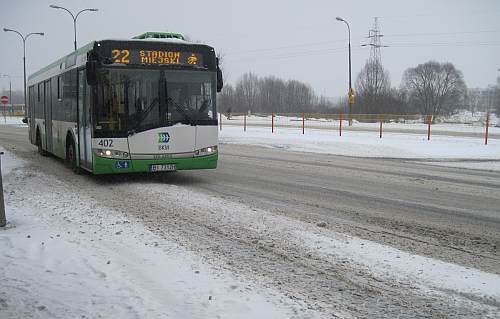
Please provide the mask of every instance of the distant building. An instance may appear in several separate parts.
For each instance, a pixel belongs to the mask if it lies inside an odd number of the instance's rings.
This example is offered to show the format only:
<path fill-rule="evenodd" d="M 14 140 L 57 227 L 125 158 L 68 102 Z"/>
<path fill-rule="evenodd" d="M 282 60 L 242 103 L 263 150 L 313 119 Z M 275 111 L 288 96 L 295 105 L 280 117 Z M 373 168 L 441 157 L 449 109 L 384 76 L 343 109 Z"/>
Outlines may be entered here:
<path fill-rule="evenodd" d="M 23 116 L 25 115 L 25 105 L 23 104 L 0 104 L 0 113 L 6 112 L 12 115 Z"/>

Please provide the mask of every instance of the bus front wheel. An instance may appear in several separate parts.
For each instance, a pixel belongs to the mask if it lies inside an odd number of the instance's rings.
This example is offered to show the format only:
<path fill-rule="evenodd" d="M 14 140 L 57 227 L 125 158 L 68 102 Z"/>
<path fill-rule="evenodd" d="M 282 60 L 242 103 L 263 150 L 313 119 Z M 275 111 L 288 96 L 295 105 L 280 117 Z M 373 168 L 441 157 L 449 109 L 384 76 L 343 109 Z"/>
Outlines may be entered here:
<path fill-rule="evenodd" d="M 43 147 L 39 131 L 37 129 L 36 141 L 38 153 L 43 156 L 46 156 L 47 154 L 47 153 L 43 148 Z"/>
<path fill-rule="evenodd" d="M 74 142 L 72 140 L 68 143 L 67 147 L 66 156 L 66 163 L 69 168 L 76 174 L 80 174 L 80 169 L 77 164 L 76 154 L 76 150 Z"/>

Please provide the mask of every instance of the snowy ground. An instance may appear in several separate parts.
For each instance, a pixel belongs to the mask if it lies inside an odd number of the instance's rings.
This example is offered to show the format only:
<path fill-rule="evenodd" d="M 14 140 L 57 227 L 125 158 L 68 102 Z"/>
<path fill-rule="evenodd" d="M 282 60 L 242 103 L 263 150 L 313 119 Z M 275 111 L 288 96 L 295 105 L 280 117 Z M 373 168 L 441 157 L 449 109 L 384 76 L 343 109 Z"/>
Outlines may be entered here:
<path fill-rule="evenodd" d="M 7 216 L 9 223 L 6 229 L 0 229 L 0 314 L 0 318 L 224 318 L 298 318 L 302 306 L 275 292 L 263 289 L 251 283 L 236 279 L 229 272 L 212 268 L 197 257 L 176 245 L 153 234 L 136 221 L 128 219 L 119 213 L 102 209 L 84 194 L 78 194 L 78 198 L 64 190 L 67 186 L 48 176 L 37 173 L 50 190 L 42 196 L 23 193 L 15 184 L 26 177 L 21 162 L 7 152 L 2 159 Z M 307 317 L 315 317 L 314 313 L 308 312 Z"/>
<path fill-rule="evenodd" d="M 473 115 L 468 112 L 463 112 L 447 118 L 438 119 L 436 123 L 432 124 L 431 131 L 436 132 L 485 134 L 486 113 L 477 112 Z M 406 131 L 415 133 L 417 131 L 425 133 L 428 126 L 420 116 L 410 116 L 406 118 L 403 116 L 399 119 L 395 119 L 391 121 L 384 121 L 383 126 L 383 130 L 391 130 Z M 266 127 L 270 129 L 272 125 L 272 119 L 271 115 L 254 115 L 246 116 L 240 115 L 232 116 L 229 120 L 224 114 L 222 117 L 223 126 L 239 126 L 243 128 L 245 119 L 248 128 L 259 127 Z M 306 116 L 304 120 L 304 125 L 306 129 L 320 129 L 339 130 L 339 120 L 335 119 L 316 117 L 310 117 Z M 302 117 L 278 115 L 274 119 L 274 125 L 279 129 L 282 127 L 295 127 L 300 131 L 302 126 Z M 353 120 L 353 126 L 348 128 L 348 121 L 344 119 L 342 124 L 344 131 L 348 129 L 378 131 L 380 123 L 376 119 L 372 123 Z M 500 122 L 495 114 L 490 114 L 489 134 L 500 134 Z"/>
<path fill-rule="evenodd" d="M 27 125 L 22 122 L 23 118 L 24 117 L 12 116 L 6 116 L 4 117 L 0 112 L 0 124 L 5 125 L 13 125 L 25 126 Z"/>
<path fill-rule="evenodd" d="M 214 267 L 213 259 L 209 265 L 193 253 L 166 239 L 154 234 L 139 219 L 99 206 L 95 194 L 84 192 L 75 197 L 73 186 L 66 182 L 32 169 L 25 170 L 22 163 L 8 152 L 4 158 L 4 180 L 9 228 L 0 231 L 0 276 L 2 283 L 0 290 L 0 318 L 7 318 L 247 318 L 317 318 L 322 317 L 297 301 L 252 281 L 244 280 L 219 267 Z M 402 301 L 419 303 L 415 297 L 428 298 L 434 303 L 444 302 L 447 307 L 467 308 L 486 317 L 494 317 L 500 300 L 500 276 L 410 253 L 306 223 L 271 212 L 192 190 L 188 187 L 151 183 L 125 184 L 113 186 L 120 193 L 135 192 L 149 195 L 142 206 L 167 204 L 172 207 L 183 206 L 200 218 L 192 225 L 200 241 L 206 240 L 206 234 L 196 231 L 198 224 L 209 230 L 215 224 L 243 234 L 250 233 L 258 239 L 259 245 L 269 241 L 280 247 L 294 247 L 287 254 L 293 255 L 297 250 L 309 254 L 311 263 L 319 262 L 326 267 L 335 267 L 340 263 L 345 271 L 370 279 L 371 289 L 389 289 L 398 291 Z M 341 317 L 350 318 L 353 314 L 338 312 Z M 171 219 L 172 224 L 183 223 L 181 219 Z M 308 274 L 289 273 L 299 278 Z M 331 284 L 326 282 L 316 282 L 320 286 Z M 376 307 L 368 301 L 366 307 Z M 366 310 L 381 312 L 383 308 L 379 309 Z"/>
<path fill-rule="evenodd" d="M 305 222 L 264 209 L 258 209 L 236 201 L 194 190 L 189 186 L 144 181 L 95 184 L 95 180 L 76 175 L 72 181 L 45 174 L 43 169 L 33 167 L 7 152 L 2 159 L 8 226 L 0 231 L 0 318 L 320 318 L 324 314 L 350 318 L 373 312 L 373 317 L 381 317 L 384 312 L 394 315 L 413 313 L 409 317 L 430 314 L 452 317 L 499 317 L 500 275 L 406 252 L 392 247 L 340 233 L 314 223 Z M 351 132 L 342 138 L 320 129 L 305 135 L 283 128 L 273 136 L 266 128 L 244 132 L 238 127 L 225 127 L 221 133 L 222 143 L 248 144 L 310 152 L 358 156 L 397 157 L 453 161 L 457 158 L 491 159 L 499 156 L 497 139 L 486 147 L 478 139 L 466 138 L 436 137 L 430 142 L 411 135 L 389 134 L 379 139 L 371 133 Z M 242 275 L 264 270 L 284 286 L 288 278 L 299 291 L 308 291 L 314 303 L 306 305 L 293 290 L 276 291 L 269 282 L 258 280 L 262 276 Z M 241 269 L 237 275 L 224 266 L 223 257 L 206 248 L 221 245 L 220 251 L 228 251 Z M 316 269 L 319 273 L 336 274 L 328 277 L 319 276 L 310 291 L 303 287 Z M 36 157 L 37 165 L 42 165 L 41 158 Z M 276 268 L 277 264 L 291 267 Z"/>
<path fill-rule="evenodd" d="M 433 136 L 429 142 L 426 137 L 414 134 L 385 133 L 382 138 L 371 132 L 344 132 L 342 137 L 337 132 L 321 130 L 308 130 L 305 134 L 292 128 L 280 128 L 273 134 L 268 128 L 256 127 L 249 128 L 245 133 L 241 127 L 231 126 L 225 126 L 220 133 L 220 143 L 237 144 L 244 144 L 307 152 L 330 154 L 347 156 L 397 158 L 427 160 L 445 165 L 451 162 L 450 166 L 454 166 L 457 160 L 469 162 L 460 162 L 460 167 L 480 169 L 492 169 L 496 170 L 500 167 L 497 162 L 500 158 L 500 140 L 490 139 L 488 145 L 484 145 L 484 140 L 477 138 L 442 136 Z"/>

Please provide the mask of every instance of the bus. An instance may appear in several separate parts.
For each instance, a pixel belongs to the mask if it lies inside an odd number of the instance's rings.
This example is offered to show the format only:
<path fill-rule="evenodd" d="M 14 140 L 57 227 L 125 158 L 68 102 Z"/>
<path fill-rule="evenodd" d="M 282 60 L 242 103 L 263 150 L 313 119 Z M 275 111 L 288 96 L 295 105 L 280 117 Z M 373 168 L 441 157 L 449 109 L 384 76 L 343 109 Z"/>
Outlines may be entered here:
<path fill-rule="evenodd" d="M 190 43 L 179 33 L 147 32 L 131 39 L 123 40 L 110 39 L 92 42 L 51 64 L 30 76 L 28 82 L 28 110 L 27 119 L 30 142 L 37 146 L 39 153 L 43 155 L 51 154 L 65 160 L 66 165 L 78 174 L 83 170 L 95 174 L 173 171 L 195 169 L 216 169 L 218 159 L 218 129 L 216 95 L 223 88 L 222 73 L 214 49 L 207 45 Z"/>

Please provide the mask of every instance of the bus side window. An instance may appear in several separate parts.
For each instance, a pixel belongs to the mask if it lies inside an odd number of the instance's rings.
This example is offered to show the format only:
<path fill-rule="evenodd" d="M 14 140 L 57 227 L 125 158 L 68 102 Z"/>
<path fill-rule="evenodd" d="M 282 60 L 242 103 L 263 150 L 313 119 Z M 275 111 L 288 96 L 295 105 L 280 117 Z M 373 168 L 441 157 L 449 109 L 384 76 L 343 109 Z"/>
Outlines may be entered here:
<path fill-rule="evenodd" d="M 57 76 L 57 98 L 60 102 L 62 98 L 62 89 L 61 76 Z"/>

